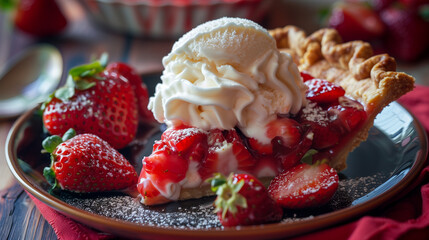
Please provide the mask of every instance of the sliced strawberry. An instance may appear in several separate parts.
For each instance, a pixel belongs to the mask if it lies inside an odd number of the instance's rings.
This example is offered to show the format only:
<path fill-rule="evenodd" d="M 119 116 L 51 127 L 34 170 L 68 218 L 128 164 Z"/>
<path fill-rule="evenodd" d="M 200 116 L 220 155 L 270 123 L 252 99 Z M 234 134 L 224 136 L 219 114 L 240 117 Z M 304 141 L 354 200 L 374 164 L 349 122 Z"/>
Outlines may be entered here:
<path fill-rule="evenodd" d="M 301 139 L 301 133 L 300 124 L 294 120 L 289 118 L 278 118 L 268 123 L 266 127 L 266 136 L 270 139 L 276 138 L 277 141 L 280 141 L 281 144 L 286 147 L 291 148 L 295 147 Z"/>
<path fill-rule="evenodd" d="M 139 180 L 137 186 L 137 190 L 140 194 L 142 198 L 142 202 L 146 205 L 153 205 L 165 203 L 171 201 L 169 200 L 163 196 L 161 194 L 157 188 L 153 185 L 151 180 L 147 178 L 146 173 L 145 171 L 141 171 L 139 178 Z"/>
<path fill-rule="evenodd" d="M 214 203 L 219 220 L 223 226 L 228 227 L 243 225 L 252 225 L 280 221 L 283 215 L 283 211 L 280 207 L 269 195 L 266 189 L 258 179 L 248 174 L 231 174 L 227 179 L 218 173 L 211 181 L 212 188 L 218 195 Z"/>
<path fill-rule="evenodd" d="M 210 130 L 207 137 L 209 139 L 207 140 L 208 144 L 207 155 L 203 160 L 198 171 L 202 179 L 206 179 L 213 176 L 214 173 L 219 171 L 219 158 L 217 150 L 221 148 L 225 145 L 226 141 L 226 140 L 221 129 L 214 129 Z"/>
<path fill-rule="evenodd" d="M 161 137 L 162 141 L 166 142 L 170 147 L 175 149 L 180 152 L 184 152 L 188 150 L 193 146 L 201 142 L 207 142 L 207 134 L 200 129 L 196 128 L 190 128 L 186 127 L 184 128 L 169 128 L 163 133 Z"/>
<path fill-rule="evenodd" d="M 301 138 L 301 131 L 300 124 L 294 120 L 289 118 L 279 118 L 269 122 L 266 126 L 266 136 L 272 141 L 269 143 L 262 143 L 257 140 L 258 139 L 250 138 L 248 140 L 249 145 L 253 150 L 262 155 L 268 155 L 273 153 L 273 142 L 274 142 L 288 148 L 292 148 L 296 146 Z"/>
<path fill-rule="evenodd" d="M 311 74 L 306 71 L 301 71 L 300 74 L 303 80 L 303 82 L 305 82 L 309 80 L 314 79 L 314 78 Z"/>
<path fill-rule="evenodd" d="M 247 148 L 244 144 L 242 138 L 238 135 L 237 131 L 233 129 L 226 132 L 226 138 L 227 142 L 232 144 L 232 151 L 235 156 L 237 163 L 237 168 L 240 170 L 247 170 L 254 166 L 256 162 L 256 158 L 252 156 Z"/>
<path fill-rule="evenodd" d="M 159 142 L 154 145 L 154 150 L 151 155 L 143 159 L 143 169 L 146 173 L 157 177 L 154 177 L 156 186 L 165 186 L 165 183 L 172 182 L 177 183 L 185 178 L 189 163 L 175 151 L 170 148 L 165 142 Z"/>
<path fill-rule="evenodd" d="M 320 103 L 329 103 L 337 101 L 337 99 L 345 94 L 345 90 L 343 88 L 325 80 L 319 79 L 313 79 L 311 80 L 305 82 L 305 83 L 308 87 L 309 88 L 306 93 L 306 95 L 307 99 Z"/>
<path fill-rule="evenodd" d="M 332 124 L 326 125 L 321 125 L 320 123 L 314 122 L 308 122 L 314 135 L 313 136 L 313 148 L 318 149 L 318 150 L 327 148 L 335 145 L 339 143 L 341 134 L 340 133 Z"/>
<path fill-rule="evenodd" d="M 225 137 L 224 136 L 223 131 L 219 129 L 213 129 L 209 131 L 208 136 L 208 143 L 209 147 L 217 147 L 222 146 L 224 141 L 226 141 Z"/>
<path fill-rule="evenodd" d="M 331 15 L 328 21 L 329 26 L 336 29 L 342 37 L 344 41 L 358 40 L 362 40 L 367 41 L 375 39 L 382 36 L 385 31 L 385 27 L 383 23 L 375 12 L 371 8 L 364 4 L 360 2 L 339 2 L 333 6 Z"/>
<path fill-rule="evenodd" d="M 334 106 L 341 106 L 339 102 L 345 105 L 351 106 L 356 103 L 346 97 L 340 97 L 337 101 L 338 103 L 332 105 L 329 111 L 324 109 L 314 102 L 309 102 L 305 108 L 303 108 L 299 114 L 298 118 L 300 122 L 303 126 L 308 127 L 313 134 L 313 142 L 312 147 L 319 150 L 333 146 L 337 144 L 343 131 L 341 131 L 342 125 L 338 123 L 334 123 L 333 120 L 338 118 L 337 114 L 341 111 L 334 111 Z"/>
<path fill-rule="evenodd" d="M 248 141 L 250 147 L 254 150 L 260 154 L 264 155 L 268 155 L 273 153 L 273 146 L 271 143 L 265 144 L 261 143 L 257 140 L 254 138 L 249 138 Z"/>
<path fill-rule="evenodd" d="M 332 198 L 338 187 L 339 178 L 337 172 L 327 164 L 321 162 L 311 165 L 303 163 L 282 173 L 273 179 L 268 188 L 268 192 L 273 199 L 284 208 L 297 209 L 316 207 L 326 204 Z"/>
<path fill-rule="evenodd" d="M 200 176 L 202 179 L 206 179 L 212 177 L 214 173 L 218 172 L 218 164 L 219 162 L 218 153 L 214 151 L 215 150 L 209 148 L 208 151 L 207 156 L 199 167 L 198 172 Z"/>
<path fill-rule="evenodd" d="M 275 144 L 274 145 L 275 158 L 282 164 L 282 170 L 286 170 L 298 164 L 306 152 L 311 148 L 313 141 L 312 137 L 310 130 L 308 130 L 303 136 L 299 143 L 292 148 L 285 148 L 285 147 L 281 145 Z"/>
<path fill-rule="evenodd" d="M 275 176 L 279 174 L 279 173 L 283 171 L 283 166 L 282 166 L 280 161 L 273 156 L 271 155 L 263 155 L 259 157 L 258 156 L 258 160 L 252 172 L 250 173 L 257 175 L 258 177 L 261 176 Z"/>
<path fill-rule="evenodd" d="M 202 141 L 197 143 L 193 146 L 192 147 L 185 156 L 190 161 L 194 161 L 202 163 L 202 162 L 206 161 L 207 154 L 208 148 L 207 141 Z"/>
<path fill-rule="evenodd" d="M 347 98 L 342 98 L 339 105 L 331 106 L 328 110 L 329 116 L 330 114 L 330 119 L 334 119 L 333 122 L 342 133 L 349 132 L 356 128 L 357 126 L 365 120 L 367 116 L 366 112 L 363 108 L 359 103 Z"/>

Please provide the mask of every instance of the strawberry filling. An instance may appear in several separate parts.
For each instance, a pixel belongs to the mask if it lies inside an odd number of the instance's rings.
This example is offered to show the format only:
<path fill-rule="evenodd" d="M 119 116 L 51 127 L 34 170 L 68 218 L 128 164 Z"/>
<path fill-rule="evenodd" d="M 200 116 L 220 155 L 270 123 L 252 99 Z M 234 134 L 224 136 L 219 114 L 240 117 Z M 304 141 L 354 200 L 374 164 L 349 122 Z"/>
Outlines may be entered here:
<path fill-rule="evenodd" d="M 305 153 L 311 149 L 316 150 L 317 154 L 313 156 L 314 161 L 325 159 L 330 160 L 338 151 L 344 139 L 352 135 L 365 122 L 367 114 L 361 104 L 345 96 L 342 88 L 324 80 L 311 78 L 310 74 L 304 73 L 305 84 L 309 87 L 307 94 L 308 103 L 297 115 L 285 117 L 280 116 L 265 126 L 265 134 L 272 142 L 263 144 L 254 138 L 248 138 L 237 129 L 224 130 L 218 129 L 207 131 L 187 126 L 173 127 L 168 128 L 163 134 L 160 141 L 156 142 L 151 155 L 143 159 L 143 166 L 138 186 L 138 190 L 143 197 L 142 202 L 147 205 L 158 204 L 168 199 L 176 201 L 179 197 L 178 188 L 195 187 L 205 184 L 205 180 L 212 177 L 214 173 L 221 173 L 227 176 L 230 172 L 241 173 L 249 173 L 258 177 L 274 177 L 284 171 L 292 168 L 299 164 Z M 159 198 L 163 201 L 158 202 L 154 200 Z"/>

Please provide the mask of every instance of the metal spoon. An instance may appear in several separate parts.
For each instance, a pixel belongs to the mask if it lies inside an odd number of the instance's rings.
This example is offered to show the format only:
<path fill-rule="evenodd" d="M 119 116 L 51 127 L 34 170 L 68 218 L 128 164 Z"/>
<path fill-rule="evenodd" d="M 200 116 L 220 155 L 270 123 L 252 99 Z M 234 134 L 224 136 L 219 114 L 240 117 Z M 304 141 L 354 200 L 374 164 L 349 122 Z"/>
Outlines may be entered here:
<path fill-rule="evenodd" d="M 0 119 L 15 117 L 46 99 L 48 95 L 54 91 L 60 83 L 63 70 L 63 61 L 60 53 L 55 47 L 48 45 L 38 45 L 15 57 L 0 75 Z"/>

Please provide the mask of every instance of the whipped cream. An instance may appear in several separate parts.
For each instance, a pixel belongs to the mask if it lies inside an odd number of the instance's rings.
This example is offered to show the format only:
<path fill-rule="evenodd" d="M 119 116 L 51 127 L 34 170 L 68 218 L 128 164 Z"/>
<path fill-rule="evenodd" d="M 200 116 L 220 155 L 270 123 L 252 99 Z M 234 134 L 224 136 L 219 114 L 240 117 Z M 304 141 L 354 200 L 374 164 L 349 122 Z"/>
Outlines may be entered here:
<path fill-rule="evenodd" d="M 165 68 L 161 77 L 162 82 L 157 85 L 155 95 L 150 98 L 149 109 L 153 111 L 155 118 L 160 122 L 164 122 L 171 126 L 185 124 L 206 130 L 218 128 L 223 129 L 231 129 L 237 126 L 248 137 L 253 137 L 264 143 L 270 141 L 265 135 L 265 125 L 279 114 L 297 113 L 305 103 L 305 93 L 306 87 L 302 82 L 299 72 L 290 55 L 278 51 L 275 41 L 264 28 L 249 20 L 236 18 L 223 18 L 200 25 L 186 34 L 175 43 L 171 52 L 162 60 Z"/>

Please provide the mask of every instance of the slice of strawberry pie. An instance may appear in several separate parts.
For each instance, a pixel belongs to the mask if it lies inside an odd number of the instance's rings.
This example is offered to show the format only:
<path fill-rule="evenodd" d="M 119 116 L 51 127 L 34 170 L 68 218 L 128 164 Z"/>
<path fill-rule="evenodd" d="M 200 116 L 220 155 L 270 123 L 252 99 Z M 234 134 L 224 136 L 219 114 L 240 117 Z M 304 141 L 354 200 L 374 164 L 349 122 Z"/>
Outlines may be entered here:
<path fill-rule="evenodd" d="M 149 205 L 213 195 L 209 185 L 205 180 L 217 173 L 249 173 L 267 183 L 280 173 L 297 165 L 306 154 L 312 154 L 313 161 L 325 160 L 338 171 L 345 169 L 347 155 L 365 139 L 376 115 L 388 104 L 407 92 L 413 89 L 414 79 L 407 74 L 395 72 L 395 60 L 386 55 L 372 56 L 371 46 L 363 42 L 342 43 L 335 30 L 323 29 L 308 37 L 296 27 L 289 27 L 268 31 L 248 20 L 233 18 L 222 18 L 201 25 L 186 34 L 174 44 L 172 52 L 163 59 L 164 70 L 154 96 L 150 99 L 149 107 L 158 121 L 167 125 L 167 129 L 154 145 L 152 154 L 143 159 L 143 165 L 137 187 L 143 204 Z"/>

